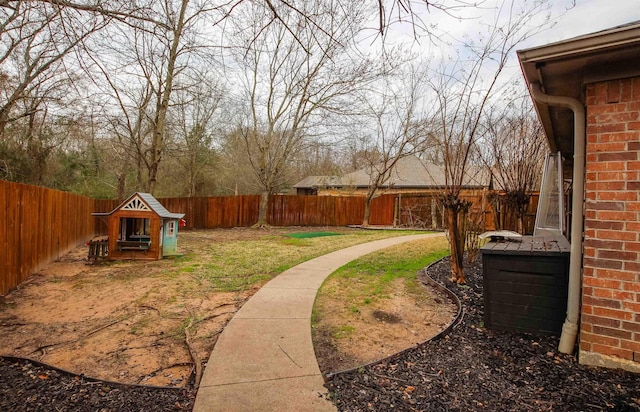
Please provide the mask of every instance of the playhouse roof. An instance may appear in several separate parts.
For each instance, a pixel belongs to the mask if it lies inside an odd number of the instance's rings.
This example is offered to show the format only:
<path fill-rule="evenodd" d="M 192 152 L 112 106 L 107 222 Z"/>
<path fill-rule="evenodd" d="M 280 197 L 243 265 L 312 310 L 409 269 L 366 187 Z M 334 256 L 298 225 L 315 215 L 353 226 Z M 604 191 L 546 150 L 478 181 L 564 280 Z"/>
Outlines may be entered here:
<path fill-rule="evenodd" d="M 118 206 L 112 211 L 108 213 L 93 213 L 94 216 L 108 216 L 123 208 L 127 208 L 133 210 L 145 210 L 147 209 L 152 211 L 162 218 L 175 219 L 180 219 L 184 217 L 184 214 L 180 213 L 171 213 L 152 195 L 150 193 L 136 192 Z M 137 199 L 141 200 L 143 204 L 136 203 Z"/>

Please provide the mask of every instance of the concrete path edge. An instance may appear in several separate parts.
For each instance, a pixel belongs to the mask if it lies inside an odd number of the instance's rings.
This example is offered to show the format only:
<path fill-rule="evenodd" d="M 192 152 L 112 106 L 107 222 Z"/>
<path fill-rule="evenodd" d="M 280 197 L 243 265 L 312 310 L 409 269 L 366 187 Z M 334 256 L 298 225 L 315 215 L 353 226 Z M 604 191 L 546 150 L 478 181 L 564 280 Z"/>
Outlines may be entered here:
<path fill-rule="evenodd" d="M 282 273 L 263 286 L 234 316 L 219 337 L 206 366 L 197 395 L 193 412 L 222 411 L 227 412 L 248 411 L 334 412 L 337 408 L 329 401 L 323 378 L 317 363 L 311 337 L 311 313 L 317 291 L 327 277 L 341 266 L 364 255 L 392 246 L 411 241 L 441 236 L 442 233 L 398 236 L 348 247 L 304 262 Z"/>

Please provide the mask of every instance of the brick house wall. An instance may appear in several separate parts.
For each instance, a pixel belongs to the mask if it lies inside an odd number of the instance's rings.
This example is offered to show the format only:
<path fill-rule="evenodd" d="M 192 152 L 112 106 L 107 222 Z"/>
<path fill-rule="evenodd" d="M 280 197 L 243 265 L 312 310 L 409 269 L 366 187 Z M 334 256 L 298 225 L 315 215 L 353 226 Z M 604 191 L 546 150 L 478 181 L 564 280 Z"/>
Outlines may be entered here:
<path fill-rule="evenodd" d="M 580 363 L 618 367 L 640 371 L 640 77 L 589 84 L 586 88 L 587 129 L 586 162 L 586 186 L 584 260 L 580 344 Z"/>

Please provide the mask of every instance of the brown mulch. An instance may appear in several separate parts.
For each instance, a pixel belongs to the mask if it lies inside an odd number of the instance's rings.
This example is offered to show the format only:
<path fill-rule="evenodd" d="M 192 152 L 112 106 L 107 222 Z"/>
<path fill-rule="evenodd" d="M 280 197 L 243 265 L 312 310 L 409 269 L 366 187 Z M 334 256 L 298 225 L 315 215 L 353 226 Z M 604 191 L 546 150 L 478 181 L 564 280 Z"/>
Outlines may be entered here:
<path fill-rule="evenodd" d="M 640 411 L 640 375 L 617 370 L 589 367 L 578 364 L 575 356 L 557 353 L 558 338 L 488 330 L 483 327 L 482 269 L 480 262 L 466 268 L 467 286 L 457 286 L 448 281 L 450 266 L 447 258 L 426 269 L 430 277 L 452 290 L 462 302 L 463 318 L 449 333 L 427 343 L 421 347 L 409 350 L 391 358 L 353 371 L 335 374 L 327 384 L 340 411 L 503 411 Z"/>
<path fill-rule="evenodd" d="M 327 384 L 340 411 L 539 411 L 640 411 L 640 376 L 621 371 L 588 367 L 577 364 L 576 357 L 557 353 L 557 337 L 537 337 L 529 335 L 487 330 L 482 323 L 483 309 L 481 265 L 477 264 L 466 269 L 468 285 L 461 287 L 448 283 L 449 261 L 445 259 L 428 269 L 430 276 L 450 288 L 462 302 L 463 318 L 449 333 L 421 346 L 375 364 L 335 375 Z M 196 392 L 191 389 L 163 388 L 124 385 L 75 375 L 33 362 L 0 357 L 0 411 L 169 411 L 192 410 Z"/>

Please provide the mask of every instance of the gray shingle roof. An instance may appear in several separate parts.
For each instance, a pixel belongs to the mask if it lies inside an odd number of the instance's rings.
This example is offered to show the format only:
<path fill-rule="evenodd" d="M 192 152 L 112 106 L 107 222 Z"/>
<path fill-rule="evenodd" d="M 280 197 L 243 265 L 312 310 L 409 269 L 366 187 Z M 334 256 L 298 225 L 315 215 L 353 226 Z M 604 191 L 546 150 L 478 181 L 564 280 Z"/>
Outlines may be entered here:
<path fill-rule="evenodd" d="M 293 186 L 295 188 L 302 188 L 325 187 L 329 187 L 342 186 L 342 182 L 340 176 L 308 176 Z"/>
<path fill-rule="evenodd" d="M 97 216 L 107 216 L 112 214 L 127 204 L 135 197 L 139 197 L 148 207 L 162 218 L 175 219 L 179 219 L 183 218 L 186 214 L 178 213 L 171 213 L 154 197 L 150 193 L 136 192 L 128 198 L 118 206 L 112 211 L 108 213 L 92 213 L 92 215 Z"/>
<path fill-rule="evenodd" d="M 440 188 L 446 186 L 444 166 L 426 162 L 414 156 L 409 156 L 399 160 L 393 169 L 389 178 L 381 187 L 426 189 Z M 356 187 L 361 188 L 369 186 L 370 178 L 369 169 L 365 168 L 340 176 L 310 176 L 295 184 L 293 188 L 307 188 L 330 187 L 340 188 L 345 187 Z M 469 166 L 462 185 L 468 187 L 488 187 L 490 182 L 490 173 L 486 168 Z"/>
<path fill-rule="evenodd" d="M 167 218 L 180 219 L 184 217 L 184 214 L 176 213 L 172 213 L 167 210 L 155 197 L 148 193 L 137 192 L 136 194 L 153 210 L 162 218 Z"/>

